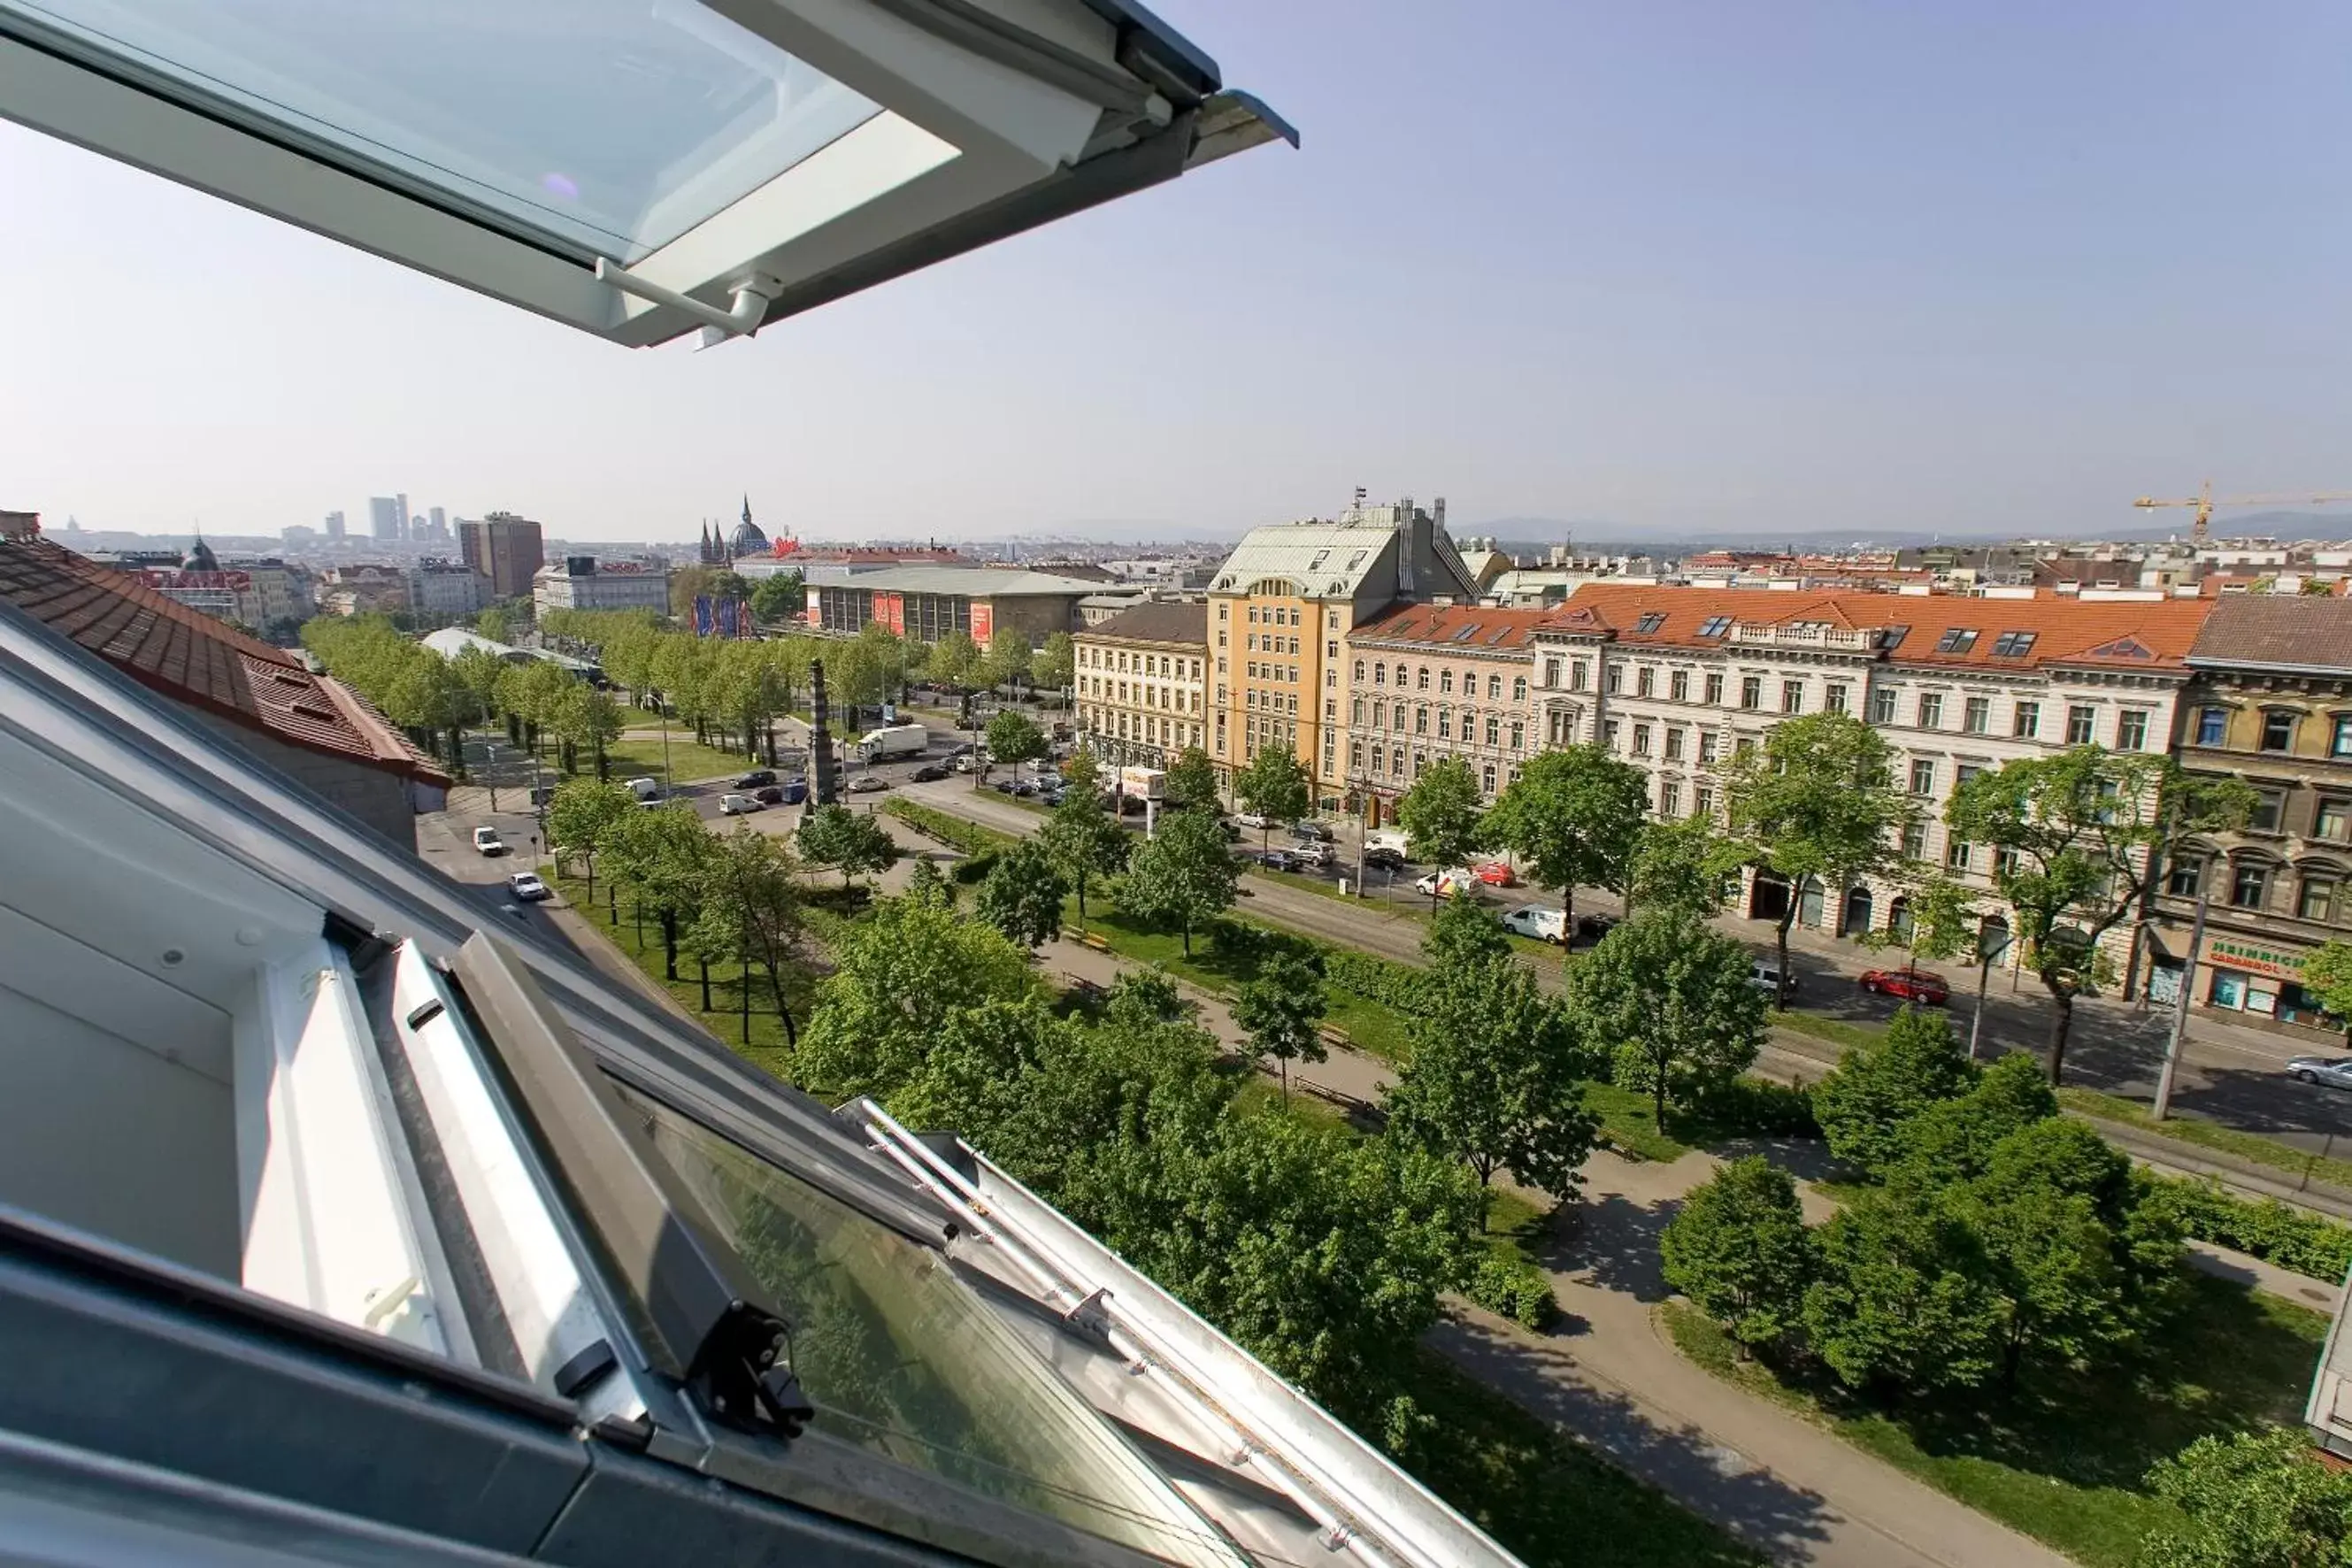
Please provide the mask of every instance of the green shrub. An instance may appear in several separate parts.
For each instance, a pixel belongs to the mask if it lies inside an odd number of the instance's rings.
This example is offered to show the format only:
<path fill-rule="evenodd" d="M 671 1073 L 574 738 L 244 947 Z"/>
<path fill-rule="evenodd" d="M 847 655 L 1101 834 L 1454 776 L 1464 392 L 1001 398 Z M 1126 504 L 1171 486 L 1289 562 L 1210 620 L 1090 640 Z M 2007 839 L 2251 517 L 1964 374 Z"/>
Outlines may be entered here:
<path fill-rule="evenodd" d="M 1541 1269 L 1523 1257 L 1497 1248 L 1489 1251 L 1477 1266 L 1467 1293 L 1480 1306 L 1531 1330 L 1540 1331 L 1549 1324 L 1558 1306 L 1549 1279 Z"/>
<path fill-rule="evenodd" d="M 1718 1136 L 1820 1138 L 1823 1132 L 1816 1118 L 1812 1089 L 1744 1077 L 1721 1086 L 1707 1096 L 1697 1110 Z"/>
<path fill-rule="evenodd" d="M 1331 949 L 1325 952 L 1325 976 L 1333 985 L 1408 1014 L 1426 1011 L 1424 992 L 1429 972 L 1411 965 L 1349 950 Z"/>
<path fill-rule="evenodd" d="M 1012 837 L 904 798 L 893 798 L 883 804 L 883 810 L 935 840 L 970 855 L 1001 848 L 1013 841 Z"/>
<path fill-rule="evenodd" d="M 2231 1194 L 2213 1180 L 2153 1177 L 2159 1202 L 2177 1221 L 2185 1236 L 2248 1254 L 2299 1274 L 2333 1284 L 2341 1282 L 2352 1266 L 2352 1227 L 2293 1207 L 2275 1199 L 2250 1200 Z"/>
<path fill-rule="evenodd" d="M 999 852 L 993 848 L 983 848 L 955 863 L 951 873 L 953 880 L 958 884 L 971 885 L 981 883 L 1000 860 Z"/>

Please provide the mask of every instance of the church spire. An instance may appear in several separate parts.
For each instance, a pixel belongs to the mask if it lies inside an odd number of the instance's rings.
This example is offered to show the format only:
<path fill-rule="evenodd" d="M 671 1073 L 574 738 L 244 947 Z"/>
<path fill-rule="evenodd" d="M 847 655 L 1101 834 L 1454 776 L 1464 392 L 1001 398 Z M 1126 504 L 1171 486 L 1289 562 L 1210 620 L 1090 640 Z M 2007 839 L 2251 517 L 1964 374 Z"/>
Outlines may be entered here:
<path fill-rule="evenodd" d="M 744 524 L 749 525 L 752 522 L 752 516 L 748 499 L 747 491 L 742 500 L 741 520 Z"/>

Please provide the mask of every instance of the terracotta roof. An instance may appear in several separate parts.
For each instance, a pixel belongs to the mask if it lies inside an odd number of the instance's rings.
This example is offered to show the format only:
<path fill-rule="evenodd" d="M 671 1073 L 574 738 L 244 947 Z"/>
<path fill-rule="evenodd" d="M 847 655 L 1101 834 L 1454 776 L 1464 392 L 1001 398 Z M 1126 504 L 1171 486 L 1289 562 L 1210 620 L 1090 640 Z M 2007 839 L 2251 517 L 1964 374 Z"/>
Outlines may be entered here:
<path fill-rule="evenodd" d="M 1612 634 L 1620 644 L 1717 648 L 1728 643 L 1730 626 L 1821 624 L 1841 630 L 1886 632 L 1906 628 L 1885 656 L 1899 664 L 2007 669 L 2054 665 L 2179 668 L 2212 605 L 2198 600 L 2092 602 L 2053 598 L 2013 599 L 1950 595 L 1895 595 L 1842 590 L 1801 592 L 1586 584 L 1560 605 L 1541 613 L 1549 628 L 1567 633 Z M 2002 633 L 2033 634 L 2023 653 L 2000 654 Z M 1943 648 L 1947 633 L 1977 632 L 1965 645 Z M 1702 628 L 1721 621 L 1715 634 L 1701 636 Z M 1642 629 L 1650 615 L 1662 618 Z"/>
<path fill-rule="evenodd" d="M 2264 666 L 2352 673 L 2352 600 L 2334 595 L 2230 595 L 2215 603 L 2189 655 L 2190 664 L 2201 667 Z"/>
<path fill-rule="evenodd" d="M 1457 651 L 1475 652 L 1493 648 L 1519 648 L 1527 647 L 1534 631 L 1547 623 L 1552 613 L 1543 609 L 1412 604 L 1392 606 L 1373 620 L 1359 624 L 1349 634 L 1350 640 L 1402 641 L 1438 646 Z"/>
<path fill-rule="evenodd" d="M 1205 647 L 1207 606 L 1204 601 L 1160 601 L 1141 603 L 1075 635 L 1083 639 L 1127 640 L 1187 644 Z"/>
<path fill-rule="evenodd" d="M 361 697 L 333 679 L 311 674 L 301 659 L 149 588 L 142 581 L 35 537 L 0 543 L 0 596 L 153 690 L 301 748 L 352 760 L 444 786 L 448 777 Z"/>

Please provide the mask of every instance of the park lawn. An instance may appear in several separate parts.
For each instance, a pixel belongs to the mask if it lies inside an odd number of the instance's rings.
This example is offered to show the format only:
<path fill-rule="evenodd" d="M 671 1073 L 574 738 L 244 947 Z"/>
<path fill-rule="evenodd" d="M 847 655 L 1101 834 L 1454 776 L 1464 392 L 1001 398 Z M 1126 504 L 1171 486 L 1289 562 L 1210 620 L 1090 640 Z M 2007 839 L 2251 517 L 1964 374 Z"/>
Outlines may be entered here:
<path fill-rule="evenodd" d="M 2184 1308 L 2133 1365 L 2088 1375 L 2045 1368 L 2028 1371 L 2016 1394 L 1985 1391 L 1961 1395 L 1951 1408 L 1890 1409 L 1867 1404 L 1824 1379 L 1777 1373 L 1760 1362 L 1738 1363 L 1728 1338 L 1696 1309 L 1676 1300 L 1662 1309 L 1675 1343 L 1693 1361 L 1727 1381 L 1801 1411 L 1865 1451 L 2093 1568 L 2129 1568 L 2151 1531 L 2181 1521 L 2177 1510 L 2145 1489 L 2147 1468 L 2202 1436 L 2296 1422 L 2328 1322 L 2322 1315 L 2225 1280 L 2189 1272 Z"/>
<path fill-rule="evenodd" d="M 695 742 L 690 727 L 672 726 L 667 745 L 672 781 L 683 783 L 738 774 L 766 764 L 752 762 L 741 755 L 709 747 Z M 636 729 L 628 731 L 606 748 L 608 770 L 615 780 L 647 775 L 658 779 L 663 776 L 664 747 L 659 729 Z"/>
<path fill-rule="evenodd" d="M 742 1033 L 740 970 L 733 962 L 711 966 L 711 1012 L 701 1012 L 702 992 L 698 963 L 682 949 L 678 960 L 679 980 L 664 979 L 664 952 L 658 923 L 647 919 L 640 929 L 632 918 L 627 892 L 620 894 L 617 924 L 611 920 L 606 886 L 600 884 L 593 906 L 589 903 L 585 879 L 558 875 L 543 866 L 542 876 L 583 918 L 593 923 L 597 931 L 744 1060 L 788 1082 L 786 1034 L 776 1015 L 764 973 L 752 972 L 748 1044 Z M 785 995 L 796 1025 L 805 1025 L 814 989 L 814 977 L 803 968 L 785 973 Z"/>
<path fill-rule="evenodd" d="M 1532 1568 L 1759 1568 L 1765 1560 L 1707 1521 L 1499 1394 L 1474 1381 L 1433 1352 L 1424 1352 L 1407 1373 L 1408 1391 L 1421 1413 L 1435 1421 L 1405 1463 L 1419 1479 Z"/>
<path fill-rule="evenodd" d="M 1771 1026 L 1804 1034 L 1844 1047 L 1876 1044 L 1884 1040 L 1885 1030 L 1884 1026 L 1864 1025 L 1796 1010 L 1773 1010 L 1768 1019 Z"/>
<path fill-rule="evenodd" d="M 2056 1091 L 2062 1106 L 2082 1114 L 2123 1124 L 2142 1134 L 2250 1160 L 2294 1176 L 2308 1175 L 2352 1188 L 2352 1161 L 2323 1157 L 2256 1132 L 2229 1128 L 2191 1116 L 2176 1116 L 2158 1122 L 2138 1100 L 2089 1089 L 2068 1087 Z"/>

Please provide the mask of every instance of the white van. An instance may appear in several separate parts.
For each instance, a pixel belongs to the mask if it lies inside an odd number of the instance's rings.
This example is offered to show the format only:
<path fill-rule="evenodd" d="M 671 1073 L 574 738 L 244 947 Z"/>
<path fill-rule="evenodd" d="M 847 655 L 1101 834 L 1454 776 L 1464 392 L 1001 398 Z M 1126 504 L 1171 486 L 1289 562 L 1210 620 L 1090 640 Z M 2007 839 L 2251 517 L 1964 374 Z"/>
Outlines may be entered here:
<path fill-rule="evenodd" d="M 1768 995 L 1778 996 L 1780 993 L 1780 973 L 1776 960 L 1769 958 L 1760 958 L 1752 962 L 1749 981 L 1752 986 Z M 1797 981 L 1793 973 L 1789 976 L 1786 991 L 1792 998 L 1798 992 Z"/>
<path fill-rule="evenodd" d="M 643 776 L 626 781 L 626 786 L 631 792 L 639 805 L 644 805 L 656 804 L 661 799 L 662 792 L 659 781 L 650 776 Z"/>

